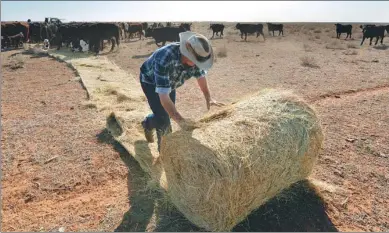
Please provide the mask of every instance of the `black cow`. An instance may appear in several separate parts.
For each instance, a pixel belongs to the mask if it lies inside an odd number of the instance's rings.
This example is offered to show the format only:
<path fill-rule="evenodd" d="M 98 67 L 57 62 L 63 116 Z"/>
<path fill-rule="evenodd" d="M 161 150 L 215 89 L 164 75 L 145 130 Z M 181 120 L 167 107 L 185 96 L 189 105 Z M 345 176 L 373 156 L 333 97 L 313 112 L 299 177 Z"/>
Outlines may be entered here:
<path fill-rule="evenodd" d="M 219 31 L 221 33 L 220 36 L 221 37 L 223 36 L 223 32 L 225 27 L 223 24 L 210 24 L 210 29 L 212 29 L 213 33 L 212 37 L 211 38 L 211 39 L 214 38 L 215 32 L 217 37 L 218 36 L 220 35 L 218 35 Z"/>
<path fill-rule="evenodd" d="M 129 38 L 132 38 L 133 34 L 138 33 L 139 35 L 139 39 L 141 39 L 143 32 L 143 28 L 142 24 L 138 23 L 129 23 L 128 26 L 126 33 L 130 34 L 129 35 Z"/>
<path fill-rule="evenodd" d="M 28 41 L 32 43 L 37 43 L 41 42 L 41 23 L 37 22 L 33 22 L 32 24 L 30 21 L 29 26 L 29 36 Z"/>
<path fill-rule="evenodd" d="M 279 35 L 277 36 L 280 36 L 282 32 L 282 36 L 284 35 L 283 32 L 283 24 L 277 24 L 267 23 L 269 35 L 272 30 L 273 34 L 274 37 L 274 31 L 279 31 Z"/>
<path fill-rule="evenodd" d="M 70 42 L 71 44 L 73 38 L 76 40 L 77 35 L 75 31 L 77 30 L 76 25 L 74 25 L 71 23 L 67 24 L 64 24 L 59 26 L 58 31 L 56 35 L 56 41 L 58 45 L 57 49 L 59 50 L 64 42 L 65 43 L 66 43 L 68 48 Z"/>
<path fill-rule="evenodd" d="M 361 27 L 363 31 L 363 37 L 360 45 L 363 45 L 364 41 L 366 38 L 370 38 L 370 45 L 372 45 L 372 41 L 375 36 L 376 39 L 375 45 L 377 45 L 379 39 L 381 38 L 381 39 L 380 43 L 383 44 L 383 39 L 385 35 L 385 26 L 368 26 L 362 27 L 361 25 Z"/>
<path fill-rule="evenodd" d="M 385 27 L 387 32 L 389 35 L 389 25 L 388 25 L 386 26 Z"/>
<path fill-rule="evenodd" d="M 243 34 L 245 34 L 245 41 L 247 41 L 247 34 L 256 33 L 257 33 L 256 39 L 257 38 L 258 38 L 260 34 L 262 35 L 264 39 L 265 39 L 263 31 L 263 25 L 261 24 L 243 24 L 239 23 L 236 25 L 236 29 L 239 29 L 241 33 L 241 37 L 243 40 Z"/>
<path fill-rule="evenodd" d="M 337 23 L 336 25 L 335 23 L 336 29 L 337 37 L 339 40 L 342 33 L 347 33 L 346 40 L 349 36 L 351 39 L 352 31 L 352 25 L 348 24 L 350 25 L 344 25 Z"/>
<path fill-rule="evenodd" d="M 83 38 L 88 38 L 87 33 L 88 35 L 87 29 L 87 25 L 89 25 L 90 24 L 76 23 L 67 23 L 69 24 L 64 24 L 59 26 L 58 31 L 56 35 L 56 41 L 58 44 L 57 50 L 59 50 L 64 42 L 65 44 L 66 42 L 67 48 L 70 44 L 71 43 L 74 47 L 74 44 L 77 48 L 78 42 L 79 40 Z"/>
<path fill-rule="evenodd" d="M 40 40 L 43 41 L 45 40 L 43 39 L 49 39 L 49 42 L 54 36 L 54 34 L 51 29 L 47 24 L 41 24 L 40 29 Z"/>
<path fill-rule="evenodd" d="M 360 25 L 361 30 L 362 29 L 366 27 L 374 27 L 377 25 L 373 24 L 367 24 L 363 25 Z"/>
<path fill-rule="evenodd" d="M 162 47 L 157 43 L 162 42 L 162 46 L 164 46 L 165 45 L 167 41 L 172 42 L 180 41 L 179 40 L 179 33 L 184 32 L 187 30 L 183 27 L 164 27 L 162 28 L 157 28 L 153 29 L 149 28 L 146 30 L 145 37 L 150 37 L 154 38 L 155 42 L 158 47 Z"/>
<path fill-rule="evenodd" d="M 86 41 L 89 45 L 89 51 L 94 51 L 97 55 L 99 52 L 102 48 L 101 43 L 104 40 L 110 40 L 112 45 L 111 52 L 114 48 L 116 43 L 119 48 L 120 41 L 120 37 L 119 26 L 114 23 L 72 23 L 74 24 L 60 25 L 58 32 L 58 45 L 57 49 L 59 50 L 63 42 L 72 43 L 74 49 L 82 49 L 79 44 L 80 40 Z"/>
<path fill-rule="evenodd" d="M 89 48 L 96 53 L 96 56 L 99 52 L 101 48 L 102 50 L 101 44 L 103 40 L 110 40 L 112 45 L 110 51 L 112 51 L 115 47 L 115 41 L 118 48 L 120 44 L 120 34 L 118 25 L 117 25 L 113 23 L 97 23 L 89 26 L 89 33 L 86 38 L 88 39 L 80 38 L 85 41 L 89 41 Z"/>
<path fill-rule="evenodd" d="M 181 23 L 180 27 L 182 27 L 187 31 L 191 31 L 191 27 L 192 23 Z"/>
<path fill-rule="evenodd" d="M 124 22 L 121 22 L 117 23 L 118 26 L 120 30 L 119 29 L 120 37 L 122 40 L 126 38 L 124 37 L 123 32 L 127 31 L 126 30 L 126 27 Z"/>
<path fill-rule="evenodd" d="M 1 36 L 1 49 L 5 48 L 6 46 L 6 40 L 5 36 Z"/>
<path fill-rule="evenodd" d="M 1 49 L 3 49 L 7 47 L 9 47 L 9 39 L 5 36 L 1 36 Z"/>
<path fill-rule="evenodd" d="M 152 24 L 149 28 L 153 29 L 157 28 L 161 28 L 165 26 L 161 23 L 156 23 L 156 22 Z M 144 30 L 148 29 L 146 28 L 148 27 L 143 27 Z"/>
<path fill-rule="evenodd" d="M 148 28 L 148 24 L 149 23 L 145 22 L 143 23 L 142 24 L 142 28 L 144 29 Z"/>

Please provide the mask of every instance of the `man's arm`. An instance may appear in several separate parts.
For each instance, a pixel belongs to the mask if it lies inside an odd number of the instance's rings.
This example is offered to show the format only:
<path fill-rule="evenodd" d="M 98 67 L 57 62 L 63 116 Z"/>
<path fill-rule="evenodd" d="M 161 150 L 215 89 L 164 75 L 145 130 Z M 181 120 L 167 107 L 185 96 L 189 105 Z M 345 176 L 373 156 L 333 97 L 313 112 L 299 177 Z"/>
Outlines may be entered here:
<path fill-rule="evenodd" d="M 159 95 L 160 101 L 162 105 L 171 118 L 178 123 L 183 120 L 183 118 L 177 110 L 174 103 L 173 102 L 170 98 L 169 94 L 165 94 L 159 93 Z"/>
<path fill-rule="evenodd" d="M 217 106 L 222 106 L 226 105 L 224 103 L 220 103 L 212 99 L 210 93 L 207 82 L 206 78 L 203 76 L 199 78 L 197 78 L 197 81 L 200 88 L 204 95 L 206 101 L 207 109 L 210 110 L 210 108 L 212 105 Z"/>
<path fill-rule="evenodd" d="M 205 98 L 207 102 L 211 100 L 210 93 L 207 82 L 206 78 L 204 76 L 199 78 L 198 77 L 197 81 L 200 88 L 203 93 Z"/>
<path fill-rule="evenodd" d="M 195 122 L 189 119 L 185 119 L 180 115 L 176 109 L 174 104 L 170 98 L 169 94 L 159 94 L 160 100 L 162 105 L 171 118 L 176 121 L 177 124 L 184 130 L 192 130 L 199 127 L 199 125 Z"/>

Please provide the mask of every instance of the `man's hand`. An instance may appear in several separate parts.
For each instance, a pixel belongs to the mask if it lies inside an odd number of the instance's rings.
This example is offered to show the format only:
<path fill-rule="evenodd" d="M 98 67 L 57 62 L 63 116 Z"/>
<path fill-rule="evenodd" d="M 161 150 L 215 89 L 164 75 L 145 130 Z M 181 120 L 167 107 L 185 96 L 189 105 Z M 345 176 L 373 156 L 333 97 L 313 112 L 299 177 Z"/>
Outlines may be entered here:
<path fill-rule="evenodd" d="M 213 106 L 222 107 L 220 106 L 225 106 L 225 104 L 220 102 L 218 102 L 212 99 L 207 99 L 206 101 L 207 109 L 210 110 L 210 107 Z"/>
<path fill-rule="evenodd" d="M 225 104 L 218 102 L 212 99 L 210 93 L 208 86 L 207 81 L 205 77 L 202 77 L 197 80 L 200 88 L 204 95 L 206 102 L 207 108 L 209 111 L 211 106 L 216 106 L 220 107 L 221 106 L 225 106 Z"/>

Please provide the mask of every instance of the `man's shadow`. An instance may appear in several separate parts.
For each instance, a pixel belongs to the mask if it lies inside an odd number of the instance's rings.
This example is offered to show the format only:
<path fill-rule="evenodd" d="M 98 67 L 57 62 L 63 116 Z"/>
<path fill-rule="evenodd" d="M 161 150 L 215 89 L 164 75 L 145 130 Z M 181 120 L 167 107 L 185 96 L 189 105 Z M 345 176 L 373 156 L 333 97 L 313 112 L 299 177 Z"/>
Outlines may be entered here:
<path fill-rule="evenodd" d="M 138 162 L 117 142 L 113 138 L 106 129 L 97 136 L 100 142 L 111 144 L 118 153 L 129 169 L 128 180 L 128 189 L 130 205 L 130 209 L 124 215 L 121 223 L 115 230 L 115 232 L 136 232 L 145 231 L 170 232 L 181 231 L 185 232 L 194 231 L 206 231 L 194 225 L 179 212 L 162 192 L 155 188 L 150 188 L 151 180 L 149 175 L 141 169 Z M 264 231 L 271 232 L 276 231 L 280 232 L 291 231 L 319 231 L 334 232 L 338 231 L 326 213 L 326 206 L 324 201 L 313 186 L 307 179 L 294 184 L 279 195 L 273 198 L 256 210 L 251 213 L 246 219 L 234 227 L 231 231 Z M 150 151 L 145 152 L 145 145 L 146 141 L 138 141 L 135 143 L 136 153 L 150 153 L 145 156 L 152 156 Z"/>

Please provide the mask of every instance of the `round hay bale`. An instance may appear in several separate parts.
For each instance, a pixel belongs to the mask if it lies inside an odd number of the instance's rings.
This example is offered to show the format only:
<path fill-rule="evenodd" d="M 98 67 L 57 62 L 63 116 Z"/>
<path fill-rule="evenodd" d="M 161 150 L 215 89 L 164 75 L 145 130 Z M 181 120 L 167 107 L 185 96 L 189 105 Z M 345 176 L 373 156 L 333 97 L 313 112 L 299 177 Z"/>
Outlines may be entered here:
<path fill-rule="evenodd" d="M 289 92 L 272 90 L 266 90 L 258 93 L 216 113 L 202 119 L 203 126 L 191 132 L 185 131 L 177 131 L 163 138 L 161 150 L 161 161 L 166 173 L 167 185 L 167 192 L 171 200 L 184 215 L 195 224 L 209 231 L 229 231 L 236 225 L 243 220 L 254 210 L 295 182 L 305 179 L 310 173 L 321 149 L 323 140 L 322 129 L 314 110 L 296 96 Z"/>

